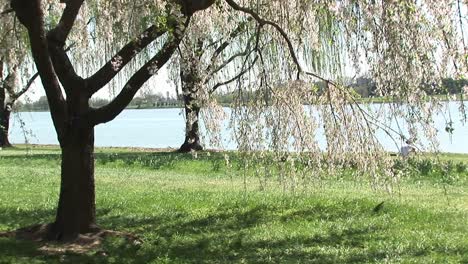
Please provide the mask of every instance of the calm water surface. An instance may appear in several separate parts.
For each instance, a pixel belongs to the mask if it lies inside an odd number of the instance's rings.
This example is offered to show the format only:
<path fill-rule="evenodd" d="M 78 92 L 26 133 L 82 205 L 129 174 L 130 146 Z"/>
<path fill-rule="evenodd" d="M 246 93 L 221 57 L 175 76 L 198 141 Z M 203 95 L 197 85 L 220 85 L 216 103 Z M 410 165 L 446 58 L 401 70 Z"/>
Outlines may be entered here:
<path fill-rule="evenodd" d="M 180 109 L 150 109 L 146 110 L 125 110 L 114 120 L 108 123 L 97 126 L 95 131 L 95 140 L 96 146 L 109 146 L 122 147 L 175 148 L 179 147 L 182 143 L 184 139 L 184 118 Z M 13 115 L 12 121 L 12 128 L 10 134 L 10 141 L 15 144 L 28 142 L 34 144 L 58 144 L 55 131 L 50 117 L 50 113 L 46 112 L 24 112 Z M 461 123 L 461 116 L 457 109 L 460 105 L 452 103 L 448 103 L 454 124 L 454 131 L 452 135 L 445 132 L 444 133 L 447 121 L 447 115 L 439 115 L 434 117 L 437 128 L 440 132 L 438 137 L 441 151 L 445 152 L 460 153 L 468 153 L 468 126 Z M 378 136 L 385 148 L 390 151 L 397 151 L 397 147 L 390 138 L 383 133 L 379 133 Z M 226 126 L 223 133 L 224 141 L 224 145 L 228 150 L 237 148 L 230 138 L 229 132 Z M 326 146 L 324 137 L 319 135 L 317 139 L 322 146 Z M 23 122 L 24 126 L 22 127 L 20 120 Z M 468 103 L 464 102 L 467 108 Z"/>

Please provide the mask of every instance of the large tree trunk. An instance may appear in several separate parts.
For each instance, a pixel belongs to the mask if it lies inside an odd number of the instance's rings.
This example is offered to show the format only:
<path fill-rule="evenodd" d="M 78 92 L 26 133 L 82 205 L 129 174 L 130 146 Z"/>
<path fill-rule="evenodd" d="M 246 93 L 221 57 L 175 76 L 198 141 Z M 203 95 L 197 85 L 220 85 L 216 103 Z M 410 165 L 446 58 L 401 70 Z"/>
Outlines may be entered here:
<path fill-rule="evenodd" d="M 82 97 L 80 101 L 70 103 L 70 118 L 66 132 L 60 140 L 62 154 L 61 175 L 61 185 L 60 194 L 56 218 L 50 229 L 49 238 L 55 240 L 67 241 L 75 239 L 80 234 L 89 233 L 97 230 L 95 223 L 96 218 L 95 213 L 95 195 L 94 172 L 94 126 L 90 124 L 84 116 L 88 108 L 87 98 L 79 92 L 75 97 Z"/>
<path fill-rule="evenodd" d="M 75 130 L 71 130 L 67 140 L 66 144 L 62 145 L 61 185 L 59 201 L 55 223 L 52 224 L 51 233 L 51 239 L 65 241 L 74 239 L 80 234 L 92 232 L 96 230 L 95 221 L 95 196 L 94 173 L 94 127 L 80 127 Z"/>
<path fill-rule="evenodd" d="M 188 103 L 184 99 L 184 104 L 186 116 L 185 131 L 186 131 L 185 140 L 179 150 L 180 152 L 184 152 L 197 151 L 203 150 L 203 146 L 202 146 L 200 141 L 199 120 L 199 115 L 200 109 L 198 106 Z"/>
<path fill-rule="evenodd" d="M 9 131 L 9 127 L 11 111 L 12 110 L 7 107 L 5 108 L 0 110 L 0 147 L 11 147 L 8 136 Z"/>

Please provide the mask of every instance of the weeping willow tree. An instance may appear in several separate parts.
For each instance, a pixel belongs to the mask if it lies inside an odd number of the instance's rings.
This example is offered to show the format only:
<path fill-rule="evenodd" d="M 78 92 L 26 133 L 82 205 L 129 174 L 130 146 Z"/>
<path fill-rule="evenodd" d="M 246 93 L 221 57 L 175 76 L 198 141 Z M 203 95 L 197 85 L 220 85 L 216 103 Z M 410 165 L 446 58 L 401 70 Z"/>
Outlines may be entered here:
<path fill-rule="evenodd" d="M 0 10 L 4 11 L 0 15 L 0 147 L 10 147 L 11 145 L 8 137 L 10 125 L 10 116 L 15 107 L 17 100 L 27 92 L 38 75 L 31 76 L 30 71 L 32 64 L 30 57 L 27 51 L 28 47 L 26 34 L 22 27 L 14 20 L 14 13 L 8 11 L 8 6 L 0 6 Z"/>
<path fill-rule="evenodd" d="M 352 170 L 356 177 L 368 177 L 373 187 L 386 187 L 389 191 L 401 176 L 392 169 L 394 159 L 381 140 L 385 136 L 399 149 L 404 141 L 411 141 L 418 150 L 438 152 L 437 135 L 441 133 L 435 126 L 435 116 L 449 110 L 438 98 L 429 96 L 432 89 L 439 89 L 443 78 L 451 76 L 465 78 L 467 69 L 465 37 L 466 3 L 459 1 L 341 1 L 236 1 L 226 0 L 218 7 L 240 11 L 239 21 L 254 20 L 246 24 L 248 37 L 233 39 L 235 48 L 229 49 L 221 56 L 228 58 L 245 49 L 241 44 L 247 39 L 254 39 L 254 49 L 242 59 L 233 61 L 231 67 L 222 68 L 223 76 L 236 76 L 236 69 L 243 74 L 234 81 L 225 84 L 237 95 L 230 119 L 237 148 L 245 158 L 245 164 L 261 178 L 276 177 L 293 189 L 305 183 L 336 175 L 340 169 Z M 219 79 L 204 69 L 210 64 L 209 43 L 220 30 L 229 37 L 229 23 L 221 22 L 209 37 L 195 31 L 186 39 L 189 52 L 181 51 L 181 69 L 190 69 L 199 84 L 196 89 L 189 89 L 183 95 L 202 103 Z M 349 76 L 369 75 L 376 83 L 378 96 L 389 99 L 390 103 L 378 105 L 366 103 L 348 86 Z M 219 140 L 222 117 L 218 107 L 205 107 L 209 128 L 217 129 L 210 139 Z M 466 121 L 466 112 L 462 94 L 459 103 L 462 124 Z M 201 20 L 200 31 L 205 32 L 214 21 Z M 452 121 L 448 119 L 446 130 L 450 131 Z M 186 118 L 191 125 L 197 118 Z"/>
<path fill-rule="evenodd" d="M 240 76 L 230 84 L 238 95 L 230 119 L 237 145 L 246 162 L 261 177 L 277 176 L 293 188 L 304 182 L 330 176 L 333 169 L 352 166 L 361 175 L 368 176 L 375 185 L 391 183 L 397 179 L 390 169 L 391 161 L 375 134 L 381 131 L 400 137 L 401 132 L 391 128 L 383 116 L 386 109 L 380 110 L 358 103 L 356 96 L 343 85 L 347 59 L 352 59 L 354 71 L 368 71 L 376 81 L 380 95 L 394 98 L 391 118 L 407 124 L 411 136 L 421 134 L 419 129 L 424 128 L 426 137 L 433 138 L 433 114 L 439 102 L 425 96 L 422 84 L 438 86 L 441 76 L 449 73 L 466 74 L 466 54 L 461 39 L 464 31 L 458 27 L 464 23 L 459 6 L 467 4 L 453 1 L 313 1 L 306 0 L 286 1 L 255 0 L 191 1 L 96 1 L 70 0 L 66 1 L 12 0 L 11 5 L 18 19 L 28 31 L 32 54 L 49 102 L 52 118 L 62 150 L 62 166 L 60 196 L 55 222 L 46 226 L 47 238 L 55 240 L 72 240 L 81 234 L 97 232 L 95 211 L 94 172 L 94 126 L 113 120 L 121 113 L 141 87 L 168 62 L 179 47 L 181 59 L 187 53 L 199 55 L 193 48 L 199 41 L 181 47 L 186 30 L 197 11 L 206 9 L 199 21 L 223 33 L 210 33 L 212 38 L 228 35 L 244 22 L 249 36 L 236 39 L 237 47 L 225 50 L 221 58 L 228 58 L 243 50 L 254 50 L 221 70 L 219 76 Z M 108 105 L 98 108 L 89 107 L 89 99 L 104 88 L 122 82 L 121 89 Z M 207 95 L 219 80 L 205 69 L 197 78 L 197 93 Z M 209 122 L 221 120 L 219 108 L 210 107 L 215 110 Z M 327 146 L 320 146 L 317 136 L 323 131 Z M 126 67 L 145 53 L 138 67 Z M 112 48 L 103 52 L 101 43 L 113 43 Z M 75 46 L 70 57 L 66 52 L 66 44 Z M 216 51 L 208 48 L 208 54 Z"/>

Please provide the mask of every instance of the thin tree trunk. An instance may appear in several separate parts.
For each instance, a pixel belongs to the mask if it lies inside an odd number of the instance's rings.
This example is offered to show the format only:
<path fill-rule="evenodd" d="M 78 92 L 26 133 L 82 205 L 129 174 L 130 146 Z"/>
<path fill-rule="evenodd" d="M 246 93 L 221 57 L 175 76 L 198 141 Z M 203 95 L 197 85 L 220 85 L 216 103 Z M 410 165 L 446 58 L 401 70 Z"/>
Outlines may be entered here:
<path fill-rule="evenodd" d="M 10 120 L 11 110 L 7 107 L 5 108 L 0 110 L 0 147 L 11 147 L 8 136 Z"/>
<path fill-rule="evenodd" d="M 9 125 L 11 110 L 11 109 L 6 102 L 6 91 L 5 84 L 3 78 L 3 61 L 0 60 L 0 83 L 0 97 L 0 147 L 10 147 L 11 145 L 8 139 Z"/>
<path fill-rule="evenodd" d="M 186 124 L 185 132 L 186 130 L 185 140 L 179 150 L 181 152 L 199 151 L 203 150 L 203 146 L 202 146 L 200 141 L 199 120 L 199 116 L 200 108 L 190 103 L 184 102 L 185 111 L 186 115 L 186 121 L 185 126 Z"/>
<path fill-rule="evenodd" d="M 196 65 L 191 61 L 181 61 L 186 65 L 181 66 L 180 73 L 182 88 L 185 112 L 186 116 L 185 129 L 185 139 L 183 144 L 179 149 L 180 152 L 184 152 L 197 151 L 203 150 L 200 140 L 199 121 L 200 105 L 199 107 L 197 88 L 198 90 L 197 84 L 200 83 L 200 76 Z"/>

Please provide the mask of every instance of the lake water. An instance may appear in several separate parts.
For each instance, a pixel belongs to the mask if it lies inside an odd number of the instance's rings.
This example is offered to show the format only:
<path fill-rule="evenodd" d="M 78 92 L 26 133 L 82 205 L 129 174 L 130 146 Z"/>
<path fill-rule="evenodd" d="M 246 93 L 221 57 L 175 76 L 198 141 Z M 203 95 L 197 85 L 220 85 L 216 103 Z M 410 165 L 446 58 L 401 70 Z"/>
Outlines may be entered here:
<path fill-rule="evenodd" d="M 184 137 L 184 117 L 180 109 L 149 109 L 147 110 L 125 110 L 114 120 L 108 123 L 97 126 L 95 134 L 95 146 L 136 147 L 159 148 L 177 148 L 183 143 Z M 12 127 L 10 133 L 10 140 L 13 144 L 24 143 L 28 142 L 34 144 L 58 144 L 56 134 L 52 124 L 50 113 L 46 112 L 21 112 L 12 116 Z M 440 132 L 438 138 L 440 145 L 440 150 L 444 152 L 461 153 L 468 153 L 468 126 L 461 123 L 461 115 L 458 110 L 459 104 L 452 102 L 447 105 L 450 110 L 452 116 L 454 132 L 451 135 L 445 132 L 446 122 L 446 116 L 442 115 L 435 116 L 436 127 Z M 382 132 L 378 137 L 386 149 L 390 151 L 397 151 L 398 149 L 390 138 L 389 139 Z M 227 125 L 223 132 L 224 141 L 224 145 L 228 149 L 236 149 L 235 145 L 230 138 Z M 325 144 L 324 137 L 318 136 L 318 140 L 323 147 Z M 468 107 L 468 103 L 466 101 L 464 106 Z"/>

